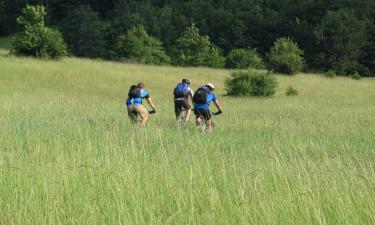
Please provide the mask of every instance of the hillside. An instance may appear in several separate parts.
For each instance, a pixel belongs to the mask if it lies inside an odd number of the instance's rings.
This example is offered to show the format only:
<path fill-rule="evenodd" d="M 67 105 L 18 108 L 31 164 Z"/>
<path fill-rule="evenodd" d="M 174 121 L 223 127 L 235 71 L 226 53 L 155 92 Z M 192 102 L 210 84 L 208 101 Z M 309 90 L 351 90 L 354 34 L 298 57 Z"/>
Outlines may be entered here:
<path fill-rule="evenodd" d="M 374 169 L 375 125 L 375 80 L 368 78 L 357 81 L 343 77 L 331 79 L 316 75 L 302 74 L 293 77 L 277 76 L 279 83 L 276 95 L 271 98 L 225 98 L 224 83 L 231 71 L 200 68 L 182 68 L 123 64 L 65 57 L 62 61 L 39 61 L 34 59 L 0 56 L 0 190 L 0 224 L 375 224 L 375 173 Z M 171 96 L 174 85 L 184 77 L 189 77 L 194 88 L 209 81 L 217 85 L 217 94 L 224 107 L 224 115 L 215 118 L 216 124 L 214 132 L 210 135 L 196 132 L 192 120 L 187 129 L 180 130 L 176 128 Z M 160 112 L 151 116 L 147 129 L 132 133 L 123 104 L 129 85 L 140 81 L 144 81 Z M 284 96 L 287 86 L 295 87 L 301 93 L 295 97 Z"/>

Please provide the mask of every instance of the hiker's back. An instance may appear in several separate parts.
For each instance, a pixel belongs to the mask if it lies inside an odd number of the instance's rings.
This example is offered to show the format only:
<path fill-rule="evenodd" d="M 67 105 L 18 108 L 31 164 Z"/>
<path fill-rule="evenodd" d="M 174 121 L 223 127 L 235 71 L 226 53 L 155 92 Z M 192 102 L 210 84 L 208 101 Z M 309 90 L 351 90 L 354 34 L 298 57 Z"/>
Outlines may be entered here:
<path fill-rule="evenodd" d="M 177 85 L 174 90 L 174 97 L 176 98 L 180 98 L 187 97 L 189 94 L 189 85 L 186 83 L 181 83 Z"/>
<path fill-rule="evenodd" d="M 194 94 L 193 99 L 193 103 L 196 104 L 207 104 L 208 102 L 208 96 L 210 92 L 211 91 L 207 88 L 205 87 L 202 87 L 198 88 L 196 92 Z"/>

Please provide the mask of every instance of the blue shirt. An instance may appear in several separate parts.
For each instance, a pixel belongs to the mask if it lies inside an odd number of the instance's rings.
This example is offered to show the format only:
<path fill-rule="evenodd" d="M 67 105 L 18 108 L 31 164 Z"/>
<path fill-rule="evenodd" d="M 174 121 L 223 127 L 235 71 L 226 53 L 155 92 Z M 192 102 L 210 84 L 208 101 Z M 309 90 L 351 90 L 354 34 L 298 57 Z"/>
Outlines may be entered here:
<path fill-rule="evenodd" d="M 213 94 L 210 90 L 209 93 L 207 95 L 207 103 L 205 104 L 194 104 L 194 109 L 200 110 L 205 109 L 209 109 L 210 107 L 211 102 L 216 101 L 217 99 L 217 98 L 214 93 Z"/>
<path fill-rule="evenodd" d="M 147 98 L 145 99 L 149 98 L 149 95 L 147 91 L 148 90 L 142 89 L 140 93 L 140 98 L 127 98 L 126 103 L 126 105 L 138 105 L 142 104 L 142 99 Z"/>

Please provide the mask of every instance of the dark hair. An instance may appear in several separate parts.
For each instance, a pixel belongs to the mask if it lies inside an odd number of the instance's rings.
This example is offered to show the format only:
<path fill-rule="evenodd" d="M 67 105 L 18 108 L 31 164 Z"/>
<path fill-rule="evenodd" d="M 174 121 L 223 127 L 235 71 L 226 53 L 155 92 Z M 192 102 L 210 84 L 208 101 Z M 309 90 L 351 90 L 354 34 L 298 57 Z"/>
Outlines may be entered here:
<path fill-rule="evenodd" d="M 182 78 L 182 83 L 185 83 L 190 84 L 190 83 L 189 79 L 184 78 L 183 80 Z"/>

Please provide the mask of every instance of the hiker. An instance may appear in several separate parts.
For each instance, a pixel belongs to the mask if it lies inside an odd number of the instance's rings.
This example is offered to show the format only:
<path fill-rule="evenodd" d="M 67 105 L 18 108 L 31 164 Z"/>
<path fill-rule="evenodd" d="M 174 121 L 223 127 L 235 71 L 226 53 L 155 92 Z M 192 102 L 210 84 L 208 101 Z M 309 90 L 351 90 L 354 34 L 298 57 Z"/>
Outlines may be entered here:
<path fill-rule="evenodd" d="M 144 88 L 145 87 L 144 83 L 139 83 L 136 85 L 132 85 L 129 91 L 127 101 L 126 99 L 126 104 L 129 117 L 134 125 L 137 121 L 138 114 L 140 116 L 141 120 L 141 127 L 145 126 L 148 118 L 148 114 L 156 113 L 157 111 L 156 107 L 155 107 L 149 94 Z M 148 112 L 144 106 L 142 104 L 142 99 L 146 99 L 149 105 L 152 109 L 153 110 Z"/>
<path fill-rule="evenodd" d="M 218 115 L 222 113 L 222 109 L 220 104 L 217 98 L 213 92 L 215 88 L 213 84 L 209 83 L 208 84 L 199 88 L 195 93 L 193 97 L 194 109 L 194 113 L 196 116 L 196 126 L 198 126 L 204 121 L 206 124 L 208 132 L 211 132 L 213 127 L 212 122 L 212 116 L 210 110 L 210 105 L 213 101 L 215 105 L 218 110 L 218 112 L 214 115 Z"/>
<path fill-rule="evenodd" d="M 183 119 L 184 122 L 188 122 L 190 115 L 192 111 L 192 107 L 190 103 L 189 102 L 189 96 L 190 96 L 192 100 L 194 93 L 190 86 L 190 82 L 188 79 L 184 78 L 181 83 L 177 84 L 177 85 L 174 90 L 174 101 L 176 120 Z M 182 119 L 182 112 L 184 108 L 186 112 L 186 113 L 184 117 Z"/>

